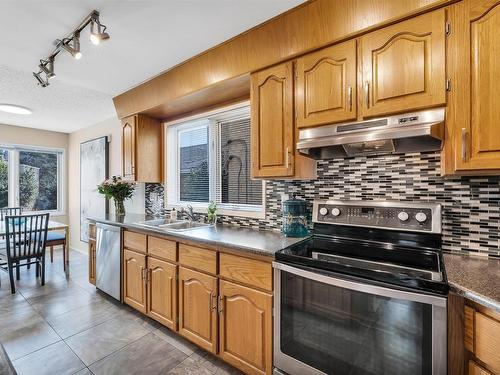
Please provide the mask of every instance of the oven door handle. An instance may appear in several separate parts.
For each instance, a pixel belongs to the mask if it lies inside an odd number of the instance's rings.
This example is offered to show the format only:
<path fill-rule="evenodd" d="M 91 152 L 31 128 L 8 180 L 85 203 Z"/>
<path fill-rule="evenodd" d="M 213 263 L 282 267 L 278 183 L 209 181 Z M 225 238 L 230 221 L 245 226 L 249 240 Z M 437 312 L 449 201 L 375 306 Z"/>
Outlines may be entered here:
<path fill-rule="evenodd" d="M 410 292 L 368 284 L 337 278 L 333 276 L 329 276 L 299 268 L 278 262 L 273 262 L 273 268 L 279 270 L 319 282 L 351 290 L 375 295 L 428 304 L 438 307 L 446 307 L 446 297 L 441 297 L 430 295 Z"/>

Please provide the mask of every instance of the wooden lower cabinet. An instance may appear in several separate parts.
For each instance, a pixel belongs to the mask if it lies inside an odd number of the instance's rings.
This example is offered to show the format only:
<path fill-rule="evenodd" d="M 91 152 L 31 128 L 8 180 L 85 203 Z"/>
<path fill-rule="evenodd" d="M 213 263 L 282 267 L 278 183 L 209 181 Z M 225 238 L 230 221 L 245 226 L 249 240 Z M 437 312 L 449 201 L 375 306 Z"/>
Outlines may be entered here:
<path fill-rule="evenodd" d="M 272 295 L 242 286 L 228 281 L 219 280 L 219 355 L 224 360 L 248 374 L 272 374 Z"/>
<path fill-rule="evenodd" d="M 146 298 L 146 255 L 125 249 L 124 248 L 123 255 L 123 298 L 125 303 L 141 312 L 146 313 L 147 311 Z"/>
<path fill-rule="evenodd" d="M 88 267 L 89 283 L 93 284 L 94 286 L 96 283 L 96 241 L 93 239 L 89 239 L 88 246 Z"/>
<path fill-rule="evenodd" d="M 209 275 L 185 268 L 181 266 L 179 269 L 179 333 L 202 348 L 213 353 L 217 353 L 217 278 Z"/>
<path fill-rule="evenodd" d="M 177 330 L 177 284 L 176 280 L 177 266 L 173 264 L 154 258 L 148 256 L 147 263 L 148 267 L 147 286 L 147 315 L 173 330 Z"/>

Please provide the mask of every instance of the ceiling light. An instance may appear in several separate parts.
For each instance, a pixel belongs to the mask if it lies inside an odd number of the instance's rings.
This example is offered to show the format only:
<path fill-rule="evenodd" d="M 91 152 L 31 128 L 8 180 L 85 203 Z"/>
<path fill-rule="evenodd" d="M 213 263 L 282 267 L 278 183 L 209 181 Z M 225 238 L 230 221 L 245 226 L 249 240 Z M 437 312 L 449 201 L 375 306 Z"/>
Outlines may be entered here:
<path fill-rule="evenodd" d="M 50 60 L 40 60 L 40 64 L 39 66 L 40 70 L 46 74 L 46 78 L 49 79 L 55 77 L 54 68 L 54 58 L 52 57 L 48 59 Z"/>
<path fill-rule="evenodd" d="M 102 41 L 106 40 L 110 38 L 109 34 L 105 32 L 106 28 L 106 26 L 102 25 L 99 21 L 98 16 L 91 21 L 90 32 L 90 41 L 95 45 L 99 45 L 101 41 Z"/>
<path fill-rule="evenodd" d="M 42 78 L 43 71 L 39 71 L 38 73 L 34 73 L 33 71 L 33 75 L 36 79 L 38 83 L 41 87 L 45 87 L 49 86 L 47 75 L 45 79 Z"/>
<path fill-rule="evenodd" d="M 0 111 L 1 111 L 14 114 L 27 115 L 31 114 L 32 112 L 30 109 L 22 106 L 10 104 L 0 104 Z"/>
<path fill-rule="evenodd" d="M 41 87 L 45 87 L 49 86 L 49 80 L 55 76 L 54 69 L 55 57 L 64 50 L 70 54 L 76 59 L 81 59 L 82 55 L 80 48 L 80 34 L 86 27 L 90 25 L 90 40 L 94 45 L 98 45 L 101 41 L 109 39 L 110 37 L 106 30 L 106 26 L 102 24 L 99 19 L 100 15 L 97 10 L 93 10 L 74 30 L 65 37 L 55 41 L 55 48 L 47 58 L 40 60 L 39 68 L 38 72 L 33 72 L 33 75 Z"/>
<path fill-rule="evenodd" d="M 82 56 L 82 54 L 80 50 L 79 33 L 75 33 L 72 38 L 68 39 L 65 39 L 61 41 L 60 40 L 56 41 L 59 48 L 61 48 L 72 55 L 75 59 L 79 60 Z M 72 43 L 72 45 L 69 44 Z"/>

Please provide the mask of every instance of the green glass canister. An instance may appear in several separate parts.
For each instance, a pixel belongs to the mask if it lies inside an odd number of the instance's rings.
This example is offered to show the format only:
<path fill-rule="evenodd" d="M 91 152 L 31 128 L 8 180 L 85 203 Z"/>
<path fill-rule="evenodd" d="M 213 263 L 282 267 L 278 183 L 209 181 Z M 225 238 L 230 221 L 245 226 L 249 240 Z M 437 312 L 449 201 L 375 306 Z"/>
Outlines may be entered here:
<path fill-rule="evenodd" d="M 282 228 L 282 232 L 285 236 L 290 237 L 303 237 L 309 235 L 308 222 L 308 211 L 307 202 L 304 200 L 294 198 L 284 201 L 282 204 L 283 221 Z"/>

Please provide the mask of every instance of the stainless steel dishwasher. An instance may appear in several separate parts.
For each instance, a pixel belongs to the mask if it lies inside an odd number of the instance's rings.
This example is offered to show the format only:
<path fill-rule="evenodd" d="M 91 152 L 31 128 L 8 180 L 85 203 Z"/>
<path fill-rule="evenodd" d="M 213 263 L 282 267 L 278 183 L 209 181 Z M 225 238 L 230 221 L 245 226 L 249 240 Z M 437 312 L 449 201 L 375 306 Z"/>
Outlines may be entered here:
<path fill-rule="evenodd" d="M 121 298 L 121 265 L 120 254 L 121 244 L 120 227 L 98 223 L 96 224 L 97 232 L 96 257 L 96 287 L 119 301 Z"/>

